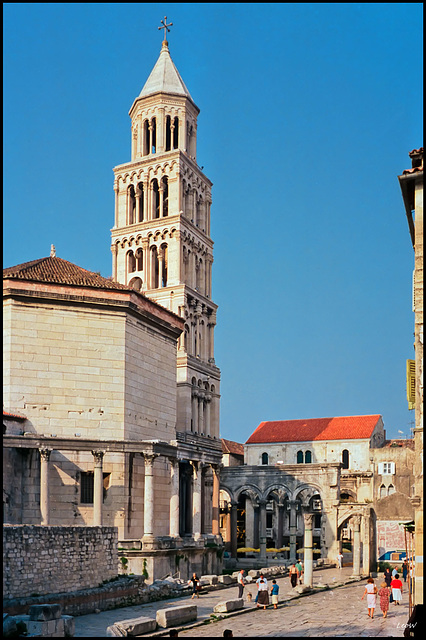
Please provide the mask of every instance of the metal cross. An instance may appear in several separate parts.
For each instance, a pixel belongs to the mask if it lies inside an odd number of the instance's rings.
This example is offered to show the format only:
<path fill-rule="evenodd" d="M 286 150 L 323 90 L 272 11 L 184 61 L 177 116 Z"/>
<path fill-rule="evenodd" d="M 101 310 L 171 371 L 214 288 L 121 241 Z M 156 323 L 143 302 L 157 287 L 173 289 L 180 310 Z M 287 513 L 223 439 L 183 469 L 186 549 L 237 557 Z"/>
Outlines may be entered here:
<path fill-rule="evenodd" d="M 167 18 L 165 15 L 164 20 L 161 20 L 161 24 L 164 26 L 158 27 L 159 30 L 164 29 L 164 41 L 167 41 L 167 32 L 169 32 L 171 30 L 167 27 L 173 26 L 173 23 L 171 23 L 167 24 Z"/>

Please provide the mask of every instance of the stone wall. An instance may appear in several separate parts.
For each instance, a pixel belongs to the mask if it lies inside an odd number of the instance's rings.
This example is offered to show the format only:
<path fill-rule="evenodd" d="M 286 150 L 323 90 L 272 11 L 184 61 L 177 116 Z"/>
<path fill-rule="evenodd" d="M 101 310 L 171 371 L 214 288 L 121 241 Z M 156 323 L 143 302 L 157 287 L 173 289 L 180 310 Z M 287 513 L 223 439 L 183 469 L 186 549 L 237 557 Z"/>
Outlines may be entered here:
<path fill-rule="evenodd" d="M 46 594 L 95 587 L 104 581 L 117 576 L 117 549 L 118 533 L 115 527 L 56 526 L 24 525 L 6 525 L 3 531 L 3 598 L 12 598 Z"/>

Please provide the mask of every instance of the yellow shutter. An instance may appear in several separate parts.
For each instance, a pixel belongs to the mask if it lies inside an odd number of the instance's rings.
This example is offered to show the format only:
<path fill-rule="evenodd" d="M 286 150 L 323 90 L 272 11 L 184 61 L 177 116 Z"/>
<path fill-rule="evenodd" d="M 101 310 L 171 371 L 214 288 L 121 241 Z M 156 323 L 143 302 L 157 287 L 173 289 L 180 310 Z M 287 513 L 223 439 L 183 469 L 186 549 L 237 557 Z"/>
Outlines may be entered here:
<path fill-rule="evenodd" d="M 416 378 L 415 377 L 415 360 L 407 360 L 407 394 L 408 406 L 409 410 L 414 409 L 415 407 Z"/>

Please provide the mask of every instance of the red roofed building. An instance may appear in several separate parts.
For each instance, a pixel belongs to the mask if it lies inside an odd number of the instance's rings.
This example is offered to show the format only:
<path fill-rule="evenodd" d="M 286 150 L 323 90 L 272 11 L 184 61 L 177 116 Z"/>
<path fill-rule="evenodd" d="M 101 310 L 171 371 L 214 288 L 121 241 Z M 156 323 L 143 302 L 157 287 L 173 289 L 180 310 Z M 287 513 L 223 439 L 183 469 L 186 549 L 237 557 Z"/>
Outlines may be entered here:
<path fill-rule="evenodd" d="M 366 415 L 364 416 L 354 416 L 262 422 L 245 443 L 245 462 L 250 465 L 275 464 L 328 463 L 342 462 L 344 468 L 359 471 L 369 469 L 370 449 L 383 446 L 385 435 L 381 415 Z"/>

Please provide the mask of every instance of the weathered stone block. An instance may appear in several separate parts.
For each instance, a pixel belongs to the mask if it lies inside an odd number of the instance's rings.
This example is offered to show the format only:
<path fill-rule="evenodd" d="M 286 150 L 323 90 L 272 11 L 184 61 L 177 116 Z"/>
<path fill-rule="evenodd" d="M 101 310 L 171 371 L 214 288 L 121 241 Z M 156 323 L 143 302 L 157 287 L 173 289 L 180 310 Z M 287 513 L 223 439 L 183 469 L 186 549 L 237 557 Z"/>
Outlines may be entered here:
<path fill-rule="evenodd" d="M 125 631 L 118 626 L 119 625 L 113 624 L 115 625 L 108 626 L 106 630 L 106 633 L 107 637 L 126 637 L 127 635 Z"/>
<path fill-rule="evenodd" d="M 241 597 L 241 599 L 234 599 L 221 602 L 217 604 L 214 608 L 214 613 L 226 613 L 244 608 L 244 601 Z"/>
<path fill-rule="evenodd" d="M 196 620 L 197 618 L 197 605 L 185 605 L 183 606 L 173 607 L 157 610 L 156 619 L 158 626 L 165 628 L 175 626 Z"/>
<path fill-rule="evenodd" d="M 61 618 L 62 610 L 60 604 L 41 604 L 37 605 L 32 605 L 29 610 L 29 617 L 30 621 L 48 621 L 57 619 Z"/>
<path fill-rule="evenodd" d="M 64 623 L 64 636 L 67 637 L 73 637 L 75 634 L 75 621 L 73 616 L 66 615 L 62 615 L 62 619 Z"/>
<path fill-rule="evenodd" d="M 155 619 L 141 616 L 141 617 L 131 619 L 121 620 L 114 623 L 114 626 L 124 631 L 126 636 L 137 636 L 154 631 L 155 631 L 157 627 L 157 623 Z"/>
<path fill-rule="evenodd" d="M 258 570 L 252 569 L 254 570 L 249 570 L 248 575 L 249 576 L 256 579 L 260 576 L 260 572 Z"/>
<path fill-rule="evenodd" d="M 224 584 L 231 584 L 236 583 L 236 578 L 231 577 L 233 576 L 225 575 L 220 575 L 222 576 L 218 576 L 218 582 Z"/>
<path fill-rule="evenodd" d="M 199 579 L 202 581 L 206 581 L 207 584 L 214 585 L 218 583 L 218 576 L 216 575 L 204 575 Z"/>

